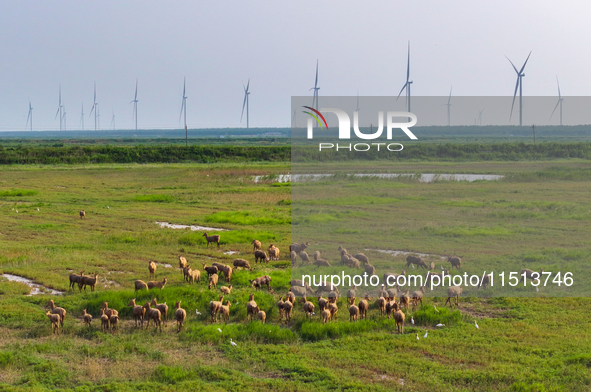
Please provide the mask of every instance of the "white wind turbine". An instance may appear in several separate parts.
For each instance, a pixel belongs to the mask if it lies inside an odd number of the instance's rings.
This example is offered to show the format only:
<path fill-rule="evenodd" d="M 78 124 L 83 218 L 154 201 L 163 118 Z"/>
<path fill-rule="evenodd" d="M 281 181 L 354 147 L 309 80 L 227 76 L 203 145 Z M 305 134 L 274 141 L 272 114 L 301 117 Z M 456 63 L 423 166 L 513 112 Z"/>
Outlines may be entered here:
<path fill-rule="evenodd" d="M 249 88 L 250 80 L 249 78 L 247 85 L 242 87 L 244 87 L 244 94 L 245 92 L 244 98 L 242 111 L 240 123 L 242 119 L 244 113 L 244 109 L 246 108 L 247 120 L 247 130 L 249 127 L 249 97 L 250 93 Z"/>
<path fill-rule="evenodd" d="M 135 97 L 133 98 L 135 99 L 130 102 L 134 104 L 133 111 L 132 119 L 135 119 L 135 130 L 137 131 L 138 128 L 137 123 L 137 105 L 138 101 L 137 97 L 138 93 L 138 79 L 136 79 Z"/>
<path fill-rule="evenodd" d="M 531 55 L 531 50 L 523 65 L 519 71 L 507 56 L 506 57 L 510 62 L 514 69 L 517 74 L 517 79 L 512 103 L 510 119 L 511 119 L 517 91 L 519 89 L 520 98 L 519 101 L 519 125 L 522 126 L 522 111 L 523 107 L 522 100 L 522 83 L 523 85 L 522 78 L 525 76 L 524 69 Z"/>
<path fill-rule="evenodd" d="M 451 97 L 453 86 L 450 89 L 450 91 L 447 103 L 443 105 L 446 106 L 447 106 L 447 125 L 450 126 L 451 122 L 450 117 L 451 99 Z"/>
<path fill-rule="evenodd" d="M 407 68 L 406 80 L 405 83 L 399 93 L 397 99 L 399 98 L 402 92 L 406 89 L 406 93 L 407 109 L 408 112 L 411 112 L 411 85 L 414 82 L 410 80 L 410 40 L 408 43 Z"/>
<path fill-rule="evenodd" d="M 558 79 L 556 76 L 558 91 L 558 101 L 551 114 L 550 119 L 551 119 L 554 113 L 559 106 L 560 108 L 559 112 L 560 116 L 560 126 L 564 125 L 563 124 L 562 109 L 563 98 L 561 96 L 560 86 L 559 85 Z"/>
<path fill-rule="evenodd" d="M 188 98 L 186 95 L 186 77 L 184 80 L 183 87 L 182 104 L 179 119 L 179 123 L 184 113 L 184 125 L 186 133 L 186 146 L 188 146 L 188 133 L 186 115 L 186 99 Z"/>
<path fill-rule="evenodd" d="M 98 104 L 96 101 L 96 81 L 94 84 L 94 94 L 93 103 L 89 117 L 94 111 L 95 117 L 94 115 L 95 125 L 95 131 L 97 131 L 98 127 L 98 116 L 99 118 L 98 109 Z"/>
<path fill-rule="evenodd" d="M 318 90 L 320 89 L 318 86 L 318 59 L 317 61 L 316 74 L 315 79 L 315 83 L 314 87 L 310 88 L 310 90 L 314 90 L 313 95 L 313 100 L 312 107 L 314 107 L 317 111 L 318 109 Z"/>
<path fill-rule="evenodd" d="M 60 122 L 60 131 L 62 131 L 63 115 L 63 109 L 61 97 L 61 83 L 59 86 L 59 101 L 58 108 L 56 112 L 55 118 L 59 117 L 58 116 L 59 114 Z"/>

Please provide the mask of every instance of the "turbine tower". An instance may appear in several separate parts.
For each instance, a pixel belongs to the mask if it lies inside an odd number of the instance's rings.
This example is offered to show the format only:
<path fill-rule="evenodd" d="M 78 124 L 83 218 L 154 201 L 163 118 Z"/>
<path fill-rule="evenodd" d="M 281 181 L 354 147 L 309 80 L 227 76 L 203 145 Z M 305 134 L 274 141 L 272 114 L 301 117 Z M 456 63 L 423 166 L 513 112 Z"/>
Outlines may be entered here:
<path fill-rule="evenodd" d="M 240 123 L 242 120 L 244 112 L 245 107 L 246 107 L 247 121 L 247 130 L 249 127 L 249 97 L 250 93 L 249 88 L 250 80 L 249 78 L 247 85 L 242 87 L 244 87 L 244 94 L 245 92 L 244 98 L 242 111 Z"/>
<path fill-rule="evenodd" d="M 525 75 L 523 71 L 526 65 L 531 54 L 531 50 L 523 65 L 519 71 L 507 56 L 505 56 L 510 62 L 514 69 L 517 74 L 517 80 L 513 97 L 510 119 L 511 119 L 517 91 L 519 88 L 519 93 L 520 97 L 519 102 L 519 125 L 522 126 L 522 107 L 523 109 L 522 102 L 522 79 Z"/>
<path fill-rule="evenodd" d="M 58 116 L 59 114 L 60 122 L 60 131 L 62 131 L 63 113 L 63 108 L 61 98 L 61 83 L 59 86 L 59 101 L 58 108 L 56 112 L 55 118 L 59 117 Z"/>
<path fill-rule="evenodd" d="M 30 123 L 30 131 L 32 131 L 32 123 L 33 119 L 32 114 L 33 109 L 30 100 L 29 103 L 29 108 L 26 125 L 25 124 L 25 129 Z"/>
<path fill-rule="evenodd" d="M 407 109 L 408 112 L 411 112 L 411 84 L 414 82 L 410 80 L 410 42 L 409 40 L 408 45 L 407 67 L 406 81 L 399 93 L 397 99 L 397 101 L 402 92 L 406 89 L 406 93 Z"/>
<path fill-rule="evenodd" d="M 84 130 L 84 111 L 83 104 L 82 102 L 81 115 L 80 121 L 81 129 L 83 132 Z"/>
<path fill-rule="evenodd" d="M 99 115 L 98 112 L 98 104 L 96 101 L 96 81 L 94 84 L 94 93 L 93 104 L 89 116 L 94 112 L 95 131 L 97 131 L 98 127 L 98 119 Z"/>
<path fill-rule="evenodd" d="M 133 103 L 134 104 L 133 111 L 132 119 L 135 119 L 135 129 L 137 132 L 138 127 L 137 126 L 137 105 L 138 101 L 137 97 L 138 89 L 138 80 L 136 79 L 135 98 L 129 103 Z"/>
<path fill-rule="evenodd" d="M 478 122 L 479 126 L 482 126 L 482 113 L 484 109 L 482 109 L 479 111 L 478 118 Z"/>
<path fill-rule="evenodd" d="M 188 132 L 187 128 L 186 111 L 186 99 L 188 98 L 186 95 L 186 78 L 184 78 L 183 88 L 182 103 L 179 119 L 179 123 L 184 112 L 184 125 L 186 133 L 186 146 L 188 146 Z"/>
<path fill-rule="evenodd" d="M 558 79 L 556 76 L 558 91 L 558 101 L 551 114 L 550 119 L 551 119 L 554 113 L 559 106 L 560 108 L 559 112 L 560 116 L 560 126 L 564 125 L 563 124 L 562 117 L 562 106 L 563 98 L 561 97 L 561 93 L 559 85 Z"/>
<path fill-rule="evenodd" d="M 447 106 L 447 124 L 449 127 L 451 123 L 450 118 L 451 99 L 451 97 L 453 86 L 450 89 L 450 91 L 448 99 L 447 104 L 444 104 L 444 106 Z"/>
<path fill-rule="evenodd" d="M 320 89 L 318 86 L 318 61 L 317 59 L 316 75 L 315 80 L 315 84 L 313 88 L 310 88 L 310 90 L 314 90 L 313 95 L 313 101 L 312 105 L 317 111 L 318 109 L 318 90 Z"/>
<path fill-rule="evenodd" d="M 67 125 L 66 119 L 66 115 L 67 113 L 65 109 L 65 106 L 63 106 L 62 120 L 63 124 L 63 129 L 64 131 L 67 130 L 66 123 Z"/>

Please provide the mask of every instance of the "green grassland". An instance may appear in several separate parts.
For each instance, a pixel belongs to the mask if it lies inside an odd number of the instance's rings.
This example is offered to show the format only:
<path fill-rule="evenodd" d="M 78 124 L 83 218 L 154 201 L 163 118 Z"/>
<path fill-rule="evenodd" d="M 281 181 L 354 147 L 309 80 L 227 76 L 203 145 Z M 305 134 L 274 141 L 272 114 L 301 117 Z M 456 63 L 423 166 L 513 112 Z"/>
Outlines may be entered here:
<path fill-rule="evenodd" d="M 339 300 L 338 320 L 322 326 L 318 314 L 307 321 L 299 303 L 289 324 L 279 322 L 275 302 L 288 290 L 291 273 L 288 248 L 294 227 L 294 241 L 307 240 L 331 262 L 337 261 L 336 244 L 346 237 L 351 253 L 362 249 L 355 239 L 359 231 L 372 230 L 374 216 L 363 208 L 369 203 L 395 222 L 396 231 L 375 234 L 385 249 L 463 256 L 468 271 L 481 261 L 496 267 L 558 268 L 564 263 L 580 266 L 590 257 L 588 233 L 591 162 L 575 159 L 558 161 L 409 163 L 373 162 L 367 171 L 410 173 L 487 173 L 508 175 L 501 181 L 419 183 L 411 178 L 396 180 L 326 180 L 330 207 L 317 200 L 315 185 L 304 185 L 301 205 L 290 205 L 296 186 L 277 184 L 274 176 L 292 171 L 288 163 L 272 162 L 196 164 L 116 164 L 1 167 L 0 176 L 0 272 L 27 277 L 47 287 L 67 292 L 62 296 L 26 296 L 28 286 L 0 278 L 0 390 L 148 390 L 405 391 L 586 391 L 591 389 L 591 301 L 587 298 L 553 298 L 542 293 L 538 298 L 495 297 L 494 288 L 487 292 L 490 298 L 462 298 L 458 309 L 443 308 L 444 296 L 426 298 L 423 307 L 407 314 L 405 335 L 396 335 L 394 321 L 380 316 L 373 302 L 366 320 L 350 323 L 344 298 Z M 193 266 L 219 261 L 229 264 L 236 257 L 248 259 L 255 270 L 237 270 L 232 279 L 230 323 L 210 323 L 206 309 L 210 300 L 218 298 L 219 290 L 208 290 L 204 281 L 193 285 L 183 282 L 176 257 L 184 254 Z M 155 297 L 170 306 L 179 299 L 189 315 L 183 332 L 177 333 L 171 318 L 161 332 L 133 327 L 129 299 L 142 303 Z M 251 292 L 247 279 L 270 274 L 274 292 L 257 292 L 254 299 L 267 314 L 267 324 L 246 321 L 245 303 Z M 155 221 L 222 228 L 220 249 L 207 247 L 200 231 L 162 229 Z M 51 297 L 68 312 L 62 336 L 53 336 L 43 309 Z M 255 238 L 280 247 L 282 259 L 254 266 L 251 241 Z M 103 300 L 119 311 L 123 323 L 118 333 L 101 333 L 98 312 Z M 70 271 L 100 274 L 96 292 L 67 291 Z M 158 261 L 156 279 L 169 278 L 164 290 L 133 292 L 134 279 L 149 280 L 148 260 Z M 404 258 L 366 251 L 371 260 L 400 272 Z M 85 328 L 80 317 L 84 308 L 95 317 L 92 328 Z M 307 238 L 312 228 L 326 232 L 326 239 Z M 264 175 L 267 180 L 254 184 L 254 175 Z M 333 167 L 347 174 L 347 167 L 340 163 Z M 82 221 L 77 213 L 84 208 L 87 218 Z M 341 227 L 352 218 L 357 226 Z"/>

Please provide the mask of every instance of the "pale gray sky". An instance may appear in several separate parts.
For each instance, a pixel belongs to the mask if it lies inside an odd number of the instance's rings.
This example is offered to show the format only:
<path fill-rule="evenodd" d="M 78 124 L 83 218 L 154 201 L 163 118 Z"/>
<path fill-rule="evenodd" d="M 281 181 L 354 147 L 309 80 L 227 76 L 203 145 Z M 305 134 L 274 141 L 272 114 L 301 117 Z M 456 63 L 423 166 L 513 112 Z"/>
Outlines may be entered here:
<path fill-rule="evenodd" d="M 455 95 L 512 95 L 516 76 L 505 55 L 519 67 L 529 52 L 533 52 L 525 72 L 524 95 L 555 95 L 557 74 L 563 95 L 591 95 L 590 58 L 591 25 L 588 21 L 591 5 L 584 1 L 517 0 L 465 1 L 271 1 L 100 1 L 90 2 L 70 1 L 48 2 L 39 0 L 30 2 L 0 1 L 0 130 L 23 130 L 25 125 L 29 98 L 34 108 L 34 129 L 57 129 L 60 123 L 54 117 L 58 104 L 58 84 L 62 85 L 62 98 L 67 111 L 68 129 L 79 128 L 81 106 L 84 101 L 86 130 L 94 126 L 88 115 L 92 103 L 93 81 L 97 83 L 102 129 L 109 129 L 113 110 L 118 128 L 132 128 L 132 104 L 136 77 L 139 81 L 139 128 L 180 128 L 179 122 L 183 77 L 187 77 L 188 121 L 190 127 L 240 127 L 244 83 L 251 78 L 251 127 L 290 126 L 290 96 L 311 94 L 317 58 L 320 65 L 319 79 L 320 95 L 397 95 L 405 80 L 407 40 L 411 40 L 411 74 L 413 95 L 448 95 L 451 84 Z"/>

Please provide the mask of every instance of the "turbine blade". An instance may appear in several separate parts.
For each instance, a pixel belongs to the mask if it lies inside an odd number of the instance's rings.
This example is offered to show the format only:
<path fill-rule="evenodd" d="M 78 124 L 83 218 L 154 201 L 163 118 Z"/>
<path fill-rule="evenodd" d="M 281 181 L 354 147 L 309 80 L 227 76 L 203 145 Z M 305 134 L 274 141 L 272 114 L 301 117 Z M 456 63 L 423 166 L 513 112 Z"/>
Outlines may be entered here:
<path fill-rule="evenodd" d="M 532 52 L 530 50 L 530 52 L 523 65 L 519 72 L 520 75 L 523 71 L 530 57 Z"/>
<path fill-rule="evenodd" d="M 514 93 L 513 98 L 511 109 L 510 119 L 512 118 L 512 114 L 517 91 L 519 86 L 520 80 L 519 76 L 518 76 L 516 84 Z"/>
<path fill-rule="evenodd" d="M 453 85 L 450 89 L 450 93 L 448 98 L 448 102 L 447 105 L 450 105 L 450 102 L 452 93 Z"/>
<path fill-rule="evenodd" d="M 405 83 L 403 87 L 400 91 L 397 97 L 397 101 L 398 99 L 399 98 L 401 94 L 407 86 L 408 83 Z"/>
<path fill-rule="evenodd" d="M 559 84 L 558 77 L 556 77 L 558 89 L 559 100 L 561 97 L 560 87 Z"/>
<path fill-rule="evenodd" d="M 316 75 L 315 80 L 315 84 L 314 88 L 316 88 L 318 83 L 318 61 L 317 59 Z"/>
<path fill-rule="evenodd" d="M 553 110 L 549 119 L 551 119 L 554 113 L 558 107 L 561 101 L 560 99 L 559 99 L 556 105 Z"/>
<path fill-rule="evenodd" d="M 179 122 L 181 121 L 183 110 L 185 107 L 185 99 L 183 96 L 182 104 L 179 117 Z"/>
<path fill-rule="evenodd" d="M 186 88 L 186 78 L 184 78 L 183 89 L 183 98 L 185 98 Z"/>
<path fill-rule="evenodd" d="M 56 119 L 59 113 L 60 109 L 59 106 L 56 112 L 56 114 L 54 118 L 55 119 Z"/>
<path fill-rule="evenodd" d="M 517 74 L 519 74 L 519 72 L 515 66 L 510 59 L 506 56 L 505 56 L 510 62 L 514 69 Z"/>
<path fill-rule="evenodd" d="M 408 43 L 408 48 L 407 65 L 407 76 L 406 80 L 407 82 L 409 81 L 410 69 L 410 40 Z"/>
<path fill-rule="evenodd" d="M 136 78 L 136 83 L 135 96 L 134 100 L 137 101 L 138 84 L 138 81 Z"/>

